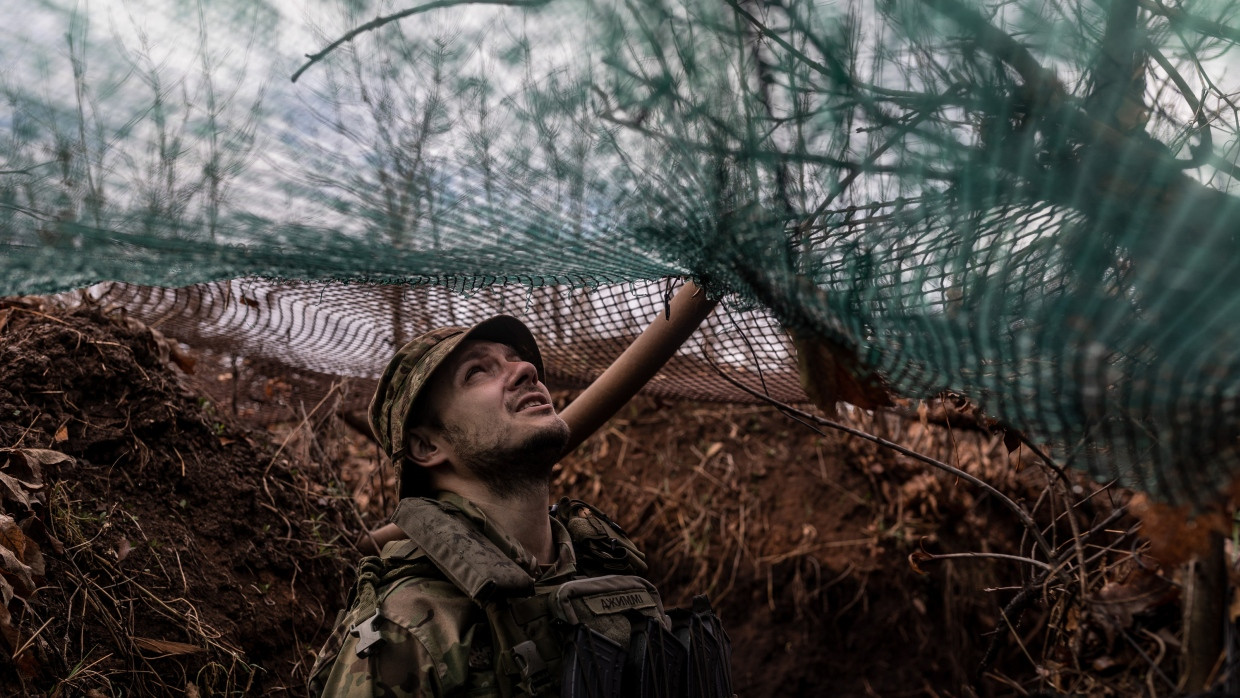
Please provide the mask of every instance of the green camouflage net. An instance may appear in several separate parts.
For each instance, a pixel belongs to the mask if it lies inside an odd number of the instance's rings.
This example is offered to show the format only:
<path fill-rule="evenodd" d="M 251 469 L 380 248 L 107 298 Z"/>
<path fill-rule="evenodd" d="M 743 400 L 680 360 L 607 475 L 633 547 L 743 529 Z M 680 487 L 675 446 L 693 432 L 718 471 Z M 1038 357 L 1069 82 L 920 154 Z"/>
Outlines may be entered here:
<path fill-rule="evenodd" d="M 908 398 L 960 392 L 1073 465 L 1177 503 L 1202 504 L 1240 472 L 1236 416 L 1240 374 L 1237 174 L 1235 43 L 1240 40 L 1240 9 L 1231 1 L 855 0 L 833 3 L 722 0 L 337 2 L 51 2 L 13 8 L 0 36 L 4 112 L 0 112 L 0 293 L 49 293 L 106 281 L 167 288 L 231 279 L 341 283 L 298 288 L 331 289 L 333 324 L 382 305 L 365 359 L 300 319 L 322 356 L 298 368 L 374 361 L 436 311 L 393 319 L 380 284 L 521 296 L 543 289 L 558 302 L 520 308 L 549 327 L 574 314 L 591 291 L 688 276 L 764 329 L 731 341 L 747 350 L 697 350 L 699 377 L 736 370 L 760 388 L 767 352 L 782 356 L 782 376 L 792 375 L 787 343 L 771 320 L 831 349 Z M 616 323 L 578 320 L 575 332 L 543 335 L 601 369 L 607 353 L 589 354 L 589 341 L 629 336 L 629 327 L 648 320 L 634 294 L 608 292 Z M 172 320 L 168 312 L 148 316 L 223 340 L 239 336 L 218 309 Z M 103 291 L 132 299 L 143 292 L 115 285 Z"/>

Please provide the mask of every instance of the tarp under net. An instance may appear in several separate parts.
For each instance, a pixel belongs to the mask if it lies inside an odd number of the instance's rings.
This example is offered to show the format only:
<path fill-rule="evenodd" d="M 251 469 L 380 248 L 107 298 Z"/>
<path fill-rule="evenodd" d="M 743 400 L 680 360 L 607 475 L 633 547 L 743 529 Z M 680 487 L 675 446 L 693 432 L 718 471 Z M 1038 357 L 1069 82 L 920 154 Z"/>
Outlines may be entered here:
<path fill-rule="evenodd" d="M 577 289 L 555 286 L 533 288 L 514 284 L 490 286 L 468 295 L 433 285 L 368 287 L 349 285 L 240 279 L 173 289 L 109 282 L 88 288 L 85 300 L 120 311 L 214 358 L 227 388 L 236 389 L 241 413 L 262 420 L 296 417 L 313 407 L 341 377 L 351 382 L 341 408 L 364 412 L 385 365 L 396 349 L 418 334 L 436 327 L 471 325 L 498 313 L 521 317 L 539 341 L 548 383 L 553 389 L 572 390 L 588 386 L 629 347 L 652 319 L 669 312 L 669 297 L 679 286 L 658 281 Z M 682 399 L 752 403 L 758 400 L 737 383 L 786 404 L 805 402 L 789 340 L 780 325 L 764 311 L 716 310 L 642 390 L 649 395 Z M 227 361 L 244 357 L 245 366 L 223 365 Z M 81 298 L 76 293 L 65 299 L 74 303 Z"/>
<path fill-rule="evenodd" d="M 1238 209 L 1234 45 L 1240 38 L 1234 2 L 1121 0 L 1095 3 L 961 0 L 852 0 L 838 3 L 732 0 L 333 2 L 50 2 L 13 7 L 1 32 L 0 293 L 53 293 L 106 281 L 172 288 L 241 278 L 308 283 L 332 303 L 331 323 L 370 322 L 366 314 L 408 313 L 376 331 L 392 342 L 447 307 L 413 302 L 434 287 L 479 300 L 489 293 L 515 300 L 568 362 L 576 348 L 625 336 L 635 296 L 608 290 L 686 276 L 762 329 L 789 372 L 793 364 L 777 324 L 832 356 L 856 378 L 913 399 L 957 392 L 1075 466 L 1176 503 L 1202 504 L 1240 473 L 1236 401 L 1240 386 Z M 274 342 L 176 302 L 186 334 Z M 297 320 L 323 367 L 346 355 L 325 325 Z M 757 373 L 762 359 L 727 349 L 727 365 Z M 696 353 L 703 376 L 720 371 L 713 350 Z M 613 326 L 600 302 L 625 311 Z M 552 329 L 568 317 L 573 332 Z"/>

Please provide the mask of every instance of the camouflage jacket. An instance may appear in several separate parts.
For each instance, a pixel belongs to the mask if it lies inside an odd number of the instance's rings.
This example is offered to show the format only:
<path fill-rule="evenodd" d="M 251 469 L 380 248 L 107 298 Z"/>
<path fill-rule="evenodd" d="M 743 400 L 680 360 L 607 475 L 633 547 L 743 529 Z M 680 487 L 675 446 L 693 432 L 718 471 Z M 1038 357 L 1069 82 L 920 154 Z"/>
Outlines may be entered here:
<path fill-rule="evenodd" d="M 310 695 L 334 698 L 440 698 L 450 696 L 498 696 L 492 658 L 491 635 L 483 610 L 426 562 L 419 549 L 409 539 L 388 543 L 381 554 L 385 568 L 397 567 L 406 562 L 415 567 L 388 583 L 379 583 L 377 590 L 380 617 L 376 624 L 381 639 L 368 657 L 357 656 L 358 636 L 338 632 L 324 646 L 311 673 Z M 437 496 L 440 502 L 480 531 L 495 546 L 540 582 L 553 583 L 578 575 L 573 543 L 566 528 L 555 518 L 550 519 L 558 555 L 555 564 L 541 567 L 516 541 L 494 526 L 476 506 L 456 494 L 444 492 Z"/>

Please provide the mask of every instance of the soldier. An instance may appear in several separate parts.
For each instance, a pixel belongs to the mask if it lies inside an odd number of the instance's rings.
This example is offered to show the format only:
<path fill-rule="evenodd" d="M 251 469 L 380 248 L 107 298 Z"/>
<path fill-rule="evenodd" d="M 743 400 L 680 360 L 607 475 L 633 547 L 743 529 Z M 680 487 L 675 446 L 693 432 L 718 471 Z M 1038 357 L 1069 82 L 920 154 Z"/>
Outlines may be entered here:
<path fill-rule="evenodd" d="M 311 672 L 310 694 L 328 696 L 554 696 L 687 695 L 688 681 L 714 687 L 690 695 L 727 696 L 726 677 L 695 677 L 693 666 L 727 665 L 726 637 L 702 598 L 692 611 L 665 612 L 657 590 L 641 576 L 646 570 L 644 558 L 615 523 L 582 501 L 563 499 L 548 513 L 549 477 L 569 438 L 569 429 L 552 405 L 537 344 L 528 329 L 514 317 L 497 316 L 469 328 L 450 327 L 423 334 L 400 349 L 383 372 L 368 415 L 374 434 L 397 468 L 402 499 L 392 519 L 409 538 L 387 543 L 380 556 L 363 559 L 349 605 Z"/>

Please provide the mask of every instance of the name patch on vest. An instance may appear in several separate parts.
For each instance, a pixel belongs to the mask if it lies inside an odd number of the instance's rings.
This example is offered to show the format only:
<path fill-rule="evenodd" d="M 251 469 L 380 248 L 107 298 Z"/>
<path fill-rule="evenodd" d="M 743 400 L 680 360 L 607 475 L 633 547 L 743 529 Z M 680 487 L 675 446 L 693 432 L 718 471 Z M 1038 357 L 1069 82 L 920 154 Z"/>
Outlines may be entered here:
<path fill-rule="evenodd" d="M 650 608 L 656 606 L 655 600 L 651 594 L 644 590 L 634 590 L 593 596 L 584 599 L 587 606 L 596 614 L 616 613 L 632 609 Z"/>

